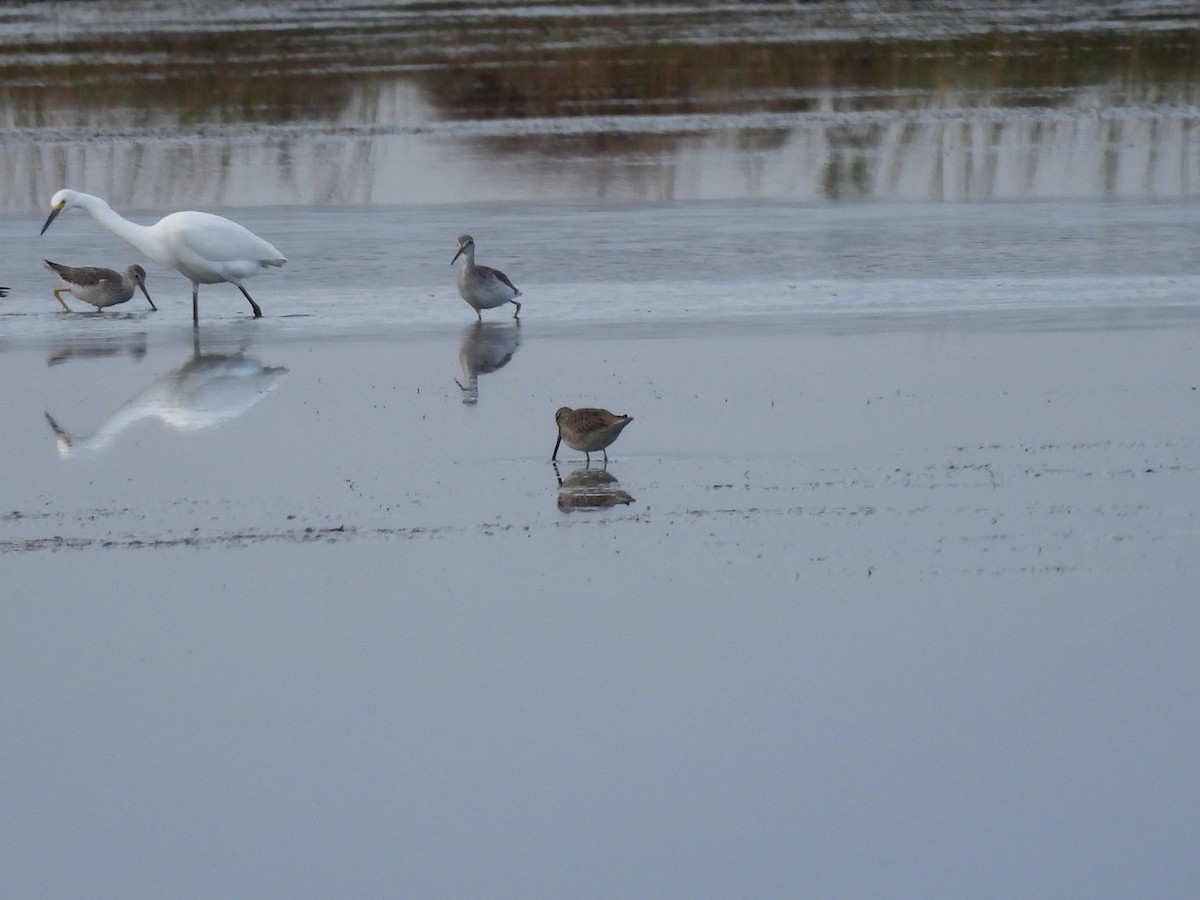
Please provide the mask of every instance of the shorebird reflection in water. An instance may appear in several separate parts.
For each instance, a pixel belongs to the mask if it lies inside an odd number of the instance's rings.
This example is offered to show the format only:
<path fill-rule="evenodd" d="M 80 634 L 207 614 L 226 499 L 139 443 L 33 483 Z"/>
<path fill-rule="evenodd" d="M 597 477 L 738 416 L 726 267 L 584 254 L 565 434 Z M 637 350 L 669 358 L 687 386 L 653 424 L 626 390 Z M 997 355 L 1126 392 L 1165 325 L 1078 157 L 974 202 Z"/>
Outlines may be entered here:
<path fill-rule="evenodd" d="M 204 212 L 186 211 L 171 213 L 148 227 L 128 220 L 116 213 L 103 198 L 65 188 L 54 195 L 51 202 L 52 210 L 41 230 L 43 235 L 62 210 L 81 208 L 100 224 L 159 264 L 177 270 L 192 282 L 193 323 L 198 325 L 198 285 L 227 282 L 236 285 L 250 304 L 255 318 L 261 317 L 261 310 L 242 284 L 243 280 L 270 266 L 280 267 L 287 261 L 275 247 L 236 222 Z"/>
<path fill-rule="evenodd" d="M 119 333 L 104 335 L 95 335 L 87 334 L 59 339 L 51 343 L 47 360 L 47 366 L 54 366 L 77 360 L 118 357 L 124 355 L 135 361 L 140 361 L 147 356 L 147 335 L 145 331 L 129 332 L 123 331 Z"/>
<path fill-rule="evenodd" d="M 194 346 L 193 357 L 180 367 L 159 376 L 145 389 L 108 416 L 90 436 L 69 434 L 48 411 L 46 417 L 56 437 L 59 454 L 66 458 L 82 451 L 97 451 L 106 448 L 126 429 L 139 421 L 156 418 L 175 430 L 187 432 L 213 427 L 241 415 L 279 385 L 287 373 L 287 368 L 265 366 L 259 361 L 240 354 L 202 354 L 197 342 Z"/>
<path fill-rule="evenodd" d="M 503 322 L 499 323 L 478 321 L 464 330 L 459 355 L 465 382 L 455 380 L 462 392 L 462 403 L 470 405 L 476 404 L 479 398 L 478 375 L 494 373 L 509 363 L 519 346 L 520 340 L 520 320 L 513 323 Z"/>
<path fill-rule="evenodd" d="M 559 474 L 557 462 L 554 464 L 559 486 L 556 506 L 565 513 L 581 509 L 600 509 L 632 504 L 636 500 L 626 491 L 621 489 L 618 480 L 604 469 L 578 468 L 564 478 Z"/>
<path fill-rule="evenodd" d="M 476 265 L 474 260 L 475 242 L 469 234 L 458 237 L 459 248 L 451 262 L 451 266 L 462 256 L 463 260 L 456 280 L 460 296 L 477 312 L 477 318 L 482 319 L 481 310 L 495 308 L 511 302 L 515 305 L 514 319 L 519 316 L 521 305 L 515 298 L 522 294 L 505 274 L 489 266 Z"/>
<path fill-rule="evenodd" d="M 100 310 L 124 303 L 131 299 L 136 289 L 141 289 L 152 309 L 158 310 L 145 287 L 146 273 L 142 266 L 135 264 L 128 267 L 124 273 L 101 267 L 73 267 L 45 260 L 46 267 L 60 277 L 64 285 L 53 290 L 53 294 L 67 312 L 72 311 L 63 298 L 62 293 L 69 293 Z"/>
<path fill-rule="evenodd" d="M 604 463 L 608 462 L 606 448 L 614 442 L 623 430 L 632 420 L 631 416 L 614 414 L 605 409 L 593 408 L 572 409 L 568 407 L 561 407 L 556 411 L 555 420 L 558 427 L 558 434 L 551 460 L 556 459 L 559 446 L 564 442 L 573 449 L 584 453 L 590 464 L 590 452 L 600 451 L 604 452 Z"/>

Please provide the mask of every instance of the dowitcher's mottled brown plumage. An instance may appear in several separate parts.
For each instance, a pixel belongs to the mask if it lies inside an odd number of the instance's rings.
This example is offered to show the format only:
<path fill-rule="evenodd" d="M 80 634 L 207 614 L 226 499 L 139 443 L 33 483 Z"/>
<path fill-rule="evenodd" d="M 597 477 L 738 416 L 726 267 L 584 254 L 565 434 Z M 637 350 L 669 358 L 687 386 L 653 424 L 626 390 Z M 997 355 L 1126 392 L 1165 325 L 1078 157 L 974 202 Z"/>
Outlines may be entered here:
<path fill-rule="evenodd" d="M 604 409 L 594 408 L 572 409 L 568 407 L 562 407 L 554 414 L 559 434 L 551 457 L 555 460 L 560 443 L 564 442 L 574 450 L 584 452 L 590 463 L 590 452 L 602 451 L 607 464 L 606 448 L 614 442 L 623 430 L 632 420 L 631 416 L 614 414 Z"/>

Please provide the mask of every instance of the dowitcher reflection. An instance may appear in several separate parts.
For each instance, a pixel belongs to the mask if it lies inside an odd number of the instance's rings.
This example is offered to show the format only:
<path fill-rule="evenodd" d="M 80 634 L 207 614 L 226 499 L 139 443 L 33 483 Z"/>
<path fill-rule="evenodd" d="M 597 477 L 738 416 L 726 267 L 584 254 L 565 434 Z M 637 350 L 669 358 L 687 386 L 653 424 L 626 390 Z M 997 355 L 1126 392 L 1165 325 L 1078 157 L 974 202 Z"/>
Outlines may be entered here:
<path fill-rule="evenodd" d="M 470 405 L 476 404 L 479 398 L 478 375 L 494 373 L 511 361 L 520 344 L 520 330 L 519 321 L 501 323 L 477 321 L 463 331 L 459 355 L 464 381 L 455 380 L 462 393 L 462 403 Z"/>
<path fill-rule="evenodd" d="M 572 409 L 568 407 L 560 407 L 555 414 L 555 420 L 558 427 L 558 435 L 551 458 L 556 459 L 560 444 L 564 442 L 572 449 L 583 452 L 590 464 L 590 452 L 603 451 L 605 465 L 608 461 L 606 449 L 616 440 L 626 426 L 633 420 L 631 416 L 614 414 L 605 409 L 593 408 Z"/>
<path fill-rule="evenodd" d="M 476 264 L 474 259 L 475 241 L 469 234 L 458 237 L 459 249 L 452 260 L 451 265 L 461 256 L 463 261 L 458 274 L 457 283 L 460 296 L 477 312 L 477 318 L 482 319 L 481 310 L 495 308 L 510 302 L 516 307 L 513 317 L 519 317 L 521 305 L 515 298 L 523 294 L 504 273 L 490 267 Z"/>
<path fill-rule="evenodd" d="M 63 282 L 63 286 L 53 289 L 53 295 L 67 312 L 72 311 L 63 298 L 62 293 L 68 293 L 100 310 L 124 303 L 131 299 L 136 289 L 140 289 L 153 309 L 157 309 L 145 286 L 146 272 L 139 264 L 130 265 L 123 273 L 104 267 L 73 267 L 45 260 L 46 267 L 57 274 Z"/>
<path fill-rule="evenodd" d="M 243 281 L 265 268 L 281 266 L 287 261 L 274 246 L 237 223 L 222 217 L 203 212 L 185 211 L 169 214 L 150 227 L 134 223 L 117 213 L 100 197 L 63 188 L 51 200 L 52 210 L 41 231 L 42 235 L 64 209 L 81 208 L 104 227 L 161 265 L 177 270 L 192 282 L 193 323 L 198 325 L 198 292 L 200 284 L 230 283 L 236 285 L 250 304 L 255 318 L 261 317 L 262 311 L 243 285 Z"/>
<path fill-rule="evenodd" d="M 558 480 L 557 507 L 565 513 L 581 509 L 600 509 L 632 504 L 636 500 L 626 491 L 621 489 L 617 478 L 603 469 L 593 469 L 586 466 L 573 471 L 564 478 L 559 475 Z M 558 476 L 557 462 L 554 468 Z"/>

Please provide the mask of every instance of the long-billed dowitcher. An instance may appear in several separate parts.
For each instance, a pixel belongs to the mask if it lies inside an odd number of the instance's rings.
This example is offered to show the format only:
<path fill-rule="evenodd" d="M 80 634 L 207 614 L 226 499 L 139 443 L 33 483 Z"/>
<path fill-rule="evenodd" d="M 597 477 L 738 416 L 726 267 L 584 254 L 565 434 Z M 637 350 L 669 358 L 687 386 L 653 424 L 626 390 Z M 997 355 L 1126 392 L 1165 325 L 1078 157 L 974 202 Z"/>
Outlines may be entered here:
<path fill-rule="evenodd" d="M 261 317 L 261 310 L 242 284 L 243 280 L 270 266 L 281 266 L 287 261 L 274 246 L 232 220 L 204 212 L 186 211 L 171 213 L 153 225 L 145 226 L 129 221 L 117 213 L 100 197 L 63 188 L 51 200 L 52 210 L 42 229 L 42 235 L 63 209 L 81 208 L 104 227 L 161 265 L 175 269 L 192 282 L 193 322 L 198 325 L 198 290 L 200 284 L 231 283 L 238 287 L 250 304 L 255 318 Z"/>
<path fill-rule="evenodd" d="M 140 265 L 135 264 L 128 267 L 124 273 L 101 267 L 73 267 L 45 260 L 46 267 L 58 275 L 65 284 L 53 290 L 53 294 L 67 312 L 70 308 L 62 297 L 62 293 L 69 293 L 100 310 L 126 302 L 132 298 L 135 288 L 139 288 L 146 297 L 152 309 L 158 310 L 145 287 L 146 272 Z"/>
<path fill-rule="evenodd" d="M 495 308 L 511 301 L 516 307 L 513 317 L 519 317 L 521 305 L 515 298 L 522 295 L 505 274 L 491 267 L 476 264 L 474 260 L 475 242 L 469 234 L 458 237 L 459 249 L 452 260 L 451 265 L 462 256 L 463 261 L 456 280 L 460 296 L 476 311 L 478 319 L 482 319 L 481 310 Z"/>
<path fill-rule="evenodd" d="M 573 409 L 561 406 L 555 413 L 555 420 L 558 427 L 558 437 L 551 457 L 555 460 L 560 443 L 564 442 L 574 450 L 585 452 L 586 459 L 590 462 L 590 452 L 603 451 L 605 464 L 608 460 L 606 448 L 614 442 L 626 426 L 633 420 L 631 416 L 614 414 L 604 409 L 594 408 Z"/>

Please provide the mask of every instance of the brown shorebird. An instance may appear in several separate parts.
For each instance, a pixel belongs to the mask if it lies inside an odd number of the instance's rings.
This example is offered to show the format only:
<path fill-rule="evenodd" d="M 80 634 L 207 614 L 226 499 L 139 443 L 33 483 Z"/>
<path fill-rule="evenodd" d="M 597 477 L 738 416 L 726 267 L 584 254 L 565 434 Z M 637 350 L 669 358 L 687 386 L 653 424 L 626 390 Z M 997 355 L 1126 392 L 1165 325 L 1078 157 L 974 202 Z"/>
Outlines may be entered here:
<path fill-rule="evenodd" d="M 46 267 L 57 274 L 63 281 L 63 286 L 54 289 L 53 294 L 67 312 L 70 308 L 62 297 L 62 293 L 69 293 L 100 310 L 126 302 L 132 298 L 135 288 L 139 288 L 146 297 L 152 309 L 157 310 L 145 286 L 146 272 L 140 265 L 130 265 L 124 273 L 101 267 L 73 267 L 45 260 Z"/>
<path fill-rule="evenodd" d="M 563 407 L 556 410 L 555 419 L 558 429 L 558 435 L 552 456 L 555 460 L 560 443 L 564 442 L 574 450 L 584 452 L 589 463 L 590 452 L 603 451 L 604 463 L 608 462 L 606 448 L 614 442 L 623 430 L 633 419 L 626 415 L 616 415 L 606 410 L 597 408 L 584 408 L 574 409 Z"/>
<path fill-rule="evenodd" d="M 474 260 L 475 242 L 469 234 L 458 237 L 459 249 L 452 260 L 451 265 L 462 255 L 463 261 L 458 274 L 457 284 L 460 295 L 476 312 L 478 319 L 482 319 L 481 310 L 495 308 L 511 301 L 516 307 L 513 317 L 518 318 L 521 305 L 515 298 L 522 295 L 505 274 L 493 268 L 476 264 Z"/>

